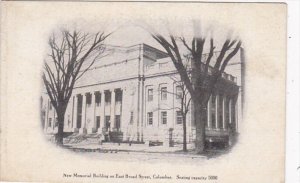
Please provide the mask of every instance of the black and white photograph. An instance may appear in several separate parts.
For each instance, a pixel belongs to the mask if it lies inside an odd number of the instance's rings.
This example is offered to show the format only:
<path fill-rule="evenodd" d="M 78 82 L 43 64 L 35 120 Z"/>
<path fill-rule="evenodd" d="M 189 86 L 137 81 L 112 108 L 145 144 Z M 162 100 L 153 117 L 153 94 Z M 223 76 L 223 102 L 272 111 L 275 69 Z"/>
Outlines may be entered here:
<path fill-rule="evenodd" d="M 169 27 L 162 25 L 168 20 L 159 20 L 163 23 L 152 26 L 141 21 L 127 21 L 118 26 L 112 31 L 103 31 L 107 27 L 100 27 L 98 32 L 89 32 L 86 26 L 77 25 L 73 28 L 67 24 L 65 28 L 58 27 L 45 41 L 48 51 L 45 57 L 45 64 L 42 75 L 43 85 L 41 100 L 41 123 L 47 139 L 59 146 L 82 152 L 124 152 L 129 153 L 144 152 L 145 159 L 155 153 L 156 158 L 158 153 L 193 155 L 205 158 L 228 152 L 231 147 L 237 142 L 239 125 L 242 121 L 245 50 L 242 46 L 242 40 L 237 33 L 214 23 L 207 25 L 202 25 L 200 20 L 191 20 L 191 22 L 169 22 Z M 186 26 L 183 30 L 179 30 L 182 25 Z M 219 29 L 223 31 L 218 35 Z"/>
<path fill-rule="evenodd" d="M 251 183 L 280 183 L 286 181 L 286 143 L 287 137 L 286 129 L 290 128 L 287 118 L 286 96 L 290 93 L 287 84 L 287 41 L 294 36 L 287 37 L 287 3 L 254 3 L 179 1 L 129 1 L 125 2 L 93 1 L 80 2 L 58 1 L 5 1 L 1 7 L 1 134 L 0 181 L 47 182 L 122 182 L 136 183 L 145 182 L 230 183 L 234 182 Z"/>

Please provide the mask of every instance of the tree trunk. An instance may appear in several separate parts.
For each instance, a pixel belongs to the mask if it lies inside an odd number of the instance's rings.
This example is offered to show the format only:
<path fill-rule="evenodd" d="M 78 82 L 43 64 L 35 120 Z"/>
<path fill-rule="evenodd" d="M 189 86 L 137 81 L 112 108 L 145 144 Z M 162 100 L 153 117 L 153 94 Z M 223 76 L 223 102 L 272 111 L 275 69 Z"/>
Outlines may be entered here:
<path fill-rule="evenodd" d="M 195 147 L 196 153 L 203 153 L 203 152 L 205 148 L 205 122 L 203 117 L 205 114 L 205 110 L 203 106 L 199 100 L 195 100 L 194 103 L 194 116 L 195 120 L 196 132 Z"/>
<path fill-rule="evenodd" d="M 55 137 L 56 141 L 56 144 L 62 146 L 63 144 L 63 137 L 64 121 L 64 116 L 65 112 L 63 112 L 59 111 L 58 113 L 57 111 L 58 128 L 58 131 Z"/>
<path fill-rule="evenodd" d="M 186 152 L 187 152 L 187 147 L 186 132 L 186 117 L 183 113 L 183 151 Z"/>

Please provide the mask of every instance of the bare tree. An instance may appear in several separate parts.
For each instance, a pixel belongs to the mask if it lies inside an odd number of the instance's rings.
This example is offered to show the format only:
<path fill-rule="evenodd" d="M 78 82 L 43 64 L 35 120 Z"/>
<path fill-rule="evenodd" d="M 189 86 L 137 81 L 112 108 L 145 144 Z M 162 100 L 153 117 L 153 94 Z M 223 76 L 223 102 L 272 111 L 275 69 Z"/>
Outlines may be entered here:
<path fill-rule="evenodd" d="M 50 52 L 45 60 L 44 71 L 42 77 L 47 93 L 54 108 L 57 114 L 58 131 L 55 137 L 56 142 L 59 146 L 63 144 L 64 117 L 69 99 L 70 99 L 75 84 L 78 79 L 83 76 L 96 61 L 102 57 L 105 49 L 103 42 L 110 34 L 104 34 L 104 32 L 98 32 L 94 34 L 86 33 L 76 30 L 71 31 L 67 30 L 62 30 L 56 34 L 53 34 L 49 39 L 49 47 Z"/>
<path fill-rule="evenodd" d="M 179 106 L 178 108 L 176 104 L 174 107 L 168 108 L 159 108 L 156 110 L 170 110 L 175 109 L 179 111 L 180 111 L 182 117 L 183 131 L 183 151 L 186 152 L 187 150 L 187 126 L 186 122 L 187 118 L 187 114 L 190 110 L 190 108 L 191 98 L 187 89 L 183 81 L 176 77 L 177 74 L 176 72 L 176 75 L 171 75 L 170 78 L 174 83 L 176 87 L 176 88 L 175 92 L 167 91 L 167 93 L 174 95 L 179 102 Z"/>
<path fill-rule="evenodd" d="M 186 125 L 187 119 L 187 113 L 189 112 L 190 108 L 191 98 L 188 91 L 186 86 L 185 85 L 183 81 L 176 81 L 176 87 L 178 87 L 180 91 L 179 93 L 176 93 L 176 99 L 177 97 L 180 101 L 180 105 L 179 110 L 181 112 L 183 125 L 183 151 L 186 152 L 187 150 L 187 123 Z"/>
<path fill-rule="evenodd" d="M 211 38 L 209 44 L 210 47 L 208 56 L 206 58 L 202 57 L 206 38 L 201 36 L 194 36 L 191 42 L 186 41 L 185 37 L 176 37 L 172 35 L 165 37 L 158 33 L 151 33 L 153 38 L 164 48 L 170 57 L 182 80 L 188 91 L 191 96 L 194 107 L 194 114 L 196 129 L 196 135 L 195 144 L 197 153 L 203 153 L 205 146 L 205 122 L 204 118 L 206 111 L 206 107 L 209 99 L 211 95 L 214 91 L 217 83 L 225 69 L 228 63 L 239 50 L 241 46 L 241 41 L 228 39 L 225 41 L 210 73 L 209 70 L 212 58 L 214 54 L 215 50 L 214 40 L 215 39 Z M 191 71 L 185 67 L 181 51 L 183 51 L 179 49 L 179 43 L 183 44 L 186 49 L 187 49 L 191 56 Z"/>

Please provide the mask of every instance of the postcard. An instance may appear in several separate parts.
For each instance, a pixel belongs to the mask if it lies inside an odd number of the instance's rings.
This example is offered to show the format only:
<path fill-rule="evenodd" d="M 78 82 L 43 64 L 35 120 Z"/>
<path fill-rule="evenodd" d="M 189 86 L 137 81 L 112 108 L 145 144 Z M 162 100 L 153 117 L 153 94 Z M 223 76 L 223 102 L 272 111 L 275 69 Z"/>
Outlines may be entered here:
<path fill-rule="evenodd" d="M 66 2 L 3 1 L 1 9 L 1 176 L 1 181 L 66 182 L 167 182 L 228 183 L 236 182 L 251 183 L 284 183 L 285 137 L 285 118 L 287 5 L 282 3 L 215 3 L 193 2 Z"/>

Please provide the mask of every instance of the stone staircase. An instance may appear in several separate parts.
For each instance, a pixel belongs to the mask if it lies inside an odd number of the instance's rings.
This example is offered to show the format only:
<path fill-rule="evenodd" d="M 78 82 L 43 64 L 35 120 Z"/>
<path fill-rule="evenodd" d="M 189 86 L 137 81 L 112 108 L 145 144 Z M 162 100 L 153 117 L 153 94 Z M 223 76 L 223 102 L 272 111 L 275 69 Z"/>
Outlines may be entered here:
<path fill-rule="evenodd" d="M 64 144 L 93 144 L 100 143 L 103 135 L 101 134 L 94 133 L 92 134 L 85 134 L 73 133 L 73 134 L 65 138 L 64 139 Z"/>

